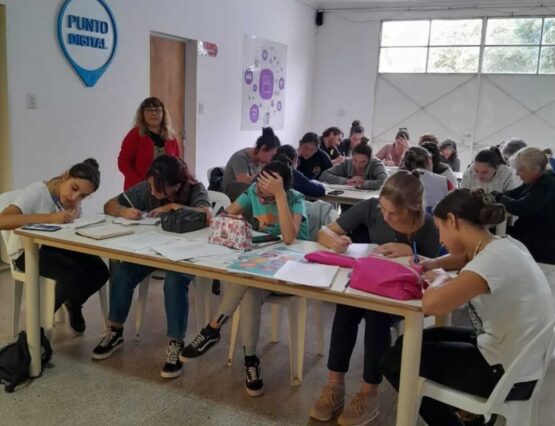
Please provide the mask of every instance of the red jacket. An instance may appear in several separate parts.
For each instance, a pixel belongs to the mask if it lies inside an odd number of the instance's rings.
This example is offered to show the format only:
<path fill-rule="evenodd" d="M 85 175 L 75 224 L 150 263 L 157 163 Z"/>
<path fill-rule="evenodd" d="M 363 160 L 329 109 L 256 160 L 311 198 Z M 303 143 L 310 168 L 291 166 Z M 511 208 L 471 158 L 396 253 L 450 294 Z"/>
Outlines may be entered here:
<path fill-rule="evenodd" d="M 124 176 L 124 191 L 145 179 L 146 174 L 154 159 L 154 143 L 148 135 L 140 136 L 138 128 L 133 128 L 126 136 L 123 140 L 121 150 L 118 157 L 118 167 Z M 165 140 L 165 145 L 164 150 L 167 155 L 179 156 L 178 140 L 174 139 Z"/>

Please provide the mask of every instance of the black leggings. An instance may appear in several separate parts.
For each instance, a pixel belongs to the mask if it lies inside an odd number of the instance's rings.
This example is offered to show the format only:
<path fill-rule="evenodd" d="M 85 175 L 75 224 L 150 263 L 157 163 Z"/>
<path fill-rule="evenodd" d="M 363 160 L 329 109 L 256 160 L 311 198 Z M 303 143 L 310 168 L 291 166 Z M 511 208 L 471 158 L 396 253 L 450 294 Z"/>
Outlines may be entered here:
<path fill-rule="evenodd" d="M 476 340 L 471 329 L 454 327 L 439 327 L 424 329 L 421 358 L 420 375 L 443 385 L 475 395 L 488 398 L 504 372 L 503 367 L 499 365 L 490 366 L 477 348 Z M 463 425 L 452 407 L 429 398 L 424 398 L 420 408 L 420 414 L 427 424 L 431 426 L 458 426 Z M 384 374 L 389 382 L 398 390 L 399 386 L 402 349 L 402 336 L 391 349 L 384 356 L 382 366 Z M 526 399 L 524 398 L 510 398 L 514 399 Z"/>
<path fill-rule="evenodd" d="M 84 304 L 89 297 L 100 289 L 106 282 L 109 276 L 109 272 L 107 267 L 103 261 L 97 256 L 79 253 L 52 247 L 44 246 L 39 251 L 39 273 L 43 277 L 52 279 L 56 281 L 56 285 L 55 310 L 58 310 L 64 302 L 68 301 L 75 306 L 80 306 Z M 25 269 L 25 256 L 23 253 L 15 262 L 16 267 L 24 272 Z"/>
<path fill-rule="evenodd" d="M 384 353 L 391 345 L 391 326 L 402 318 L 394 315 L 338 304 L 333 322 L 327 368 L 332 371 L 344 373 L 348 372 L 350 359 L 356 342 L 359 324 L 364 317 L 365 323 L 364 352 L 364 365 L 363 378 L 366 383 L 379 384 L 382 380 L 382 374 L 380 370 L 380 362 Z"/>

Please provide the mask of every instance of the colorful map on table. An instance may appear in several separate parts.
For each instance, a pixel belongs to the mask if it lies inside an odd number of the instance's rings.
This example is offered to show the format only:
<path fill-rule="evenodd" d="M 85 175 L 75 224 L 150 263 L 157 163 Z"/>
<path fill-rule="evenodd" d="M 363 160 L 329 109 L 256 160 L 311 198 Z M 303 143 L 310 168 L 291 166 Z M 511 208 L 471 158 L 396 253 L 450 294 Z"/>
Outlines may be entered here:
<path fill-rule="evenodd" d="M 273 277 L 282 266 L 289 261 L 304 261 L 305 253 L 296 251 L 283 247 L 279 247 L 255 253 L 244 254 L 238 257 L 237 261 L 233 262 L 227 269 L 238 272 L 242 272 L 269 277 Z"/>

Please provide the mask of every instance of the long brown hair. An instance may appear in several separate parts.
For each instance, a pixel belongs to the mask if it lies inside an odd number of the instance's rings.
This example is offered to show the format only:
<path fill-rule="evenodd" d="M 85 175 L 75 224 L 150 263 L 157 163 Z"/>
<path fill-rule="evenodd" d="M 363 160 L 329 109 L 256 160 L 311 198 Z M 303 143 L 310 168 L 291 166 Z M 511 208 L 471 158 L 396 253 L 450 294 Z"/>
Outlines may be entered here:
<path fill-rule="evenodd" d="M 398 208 L 406 210 L 411 218 L 415 227 L 420 228 L 424 223 L 425 216 L 423 198 L 424 188 L 419 178 L 419 172 L 411 172 L 404 170 L 400 170 L 389 177 L 384 183 L 380 192 L 380 198 L 385 198 Z"/>
<path fill-rule="evenodd" d="M 142 101 L 135 115 L 134 126 L 138 128 L 140 136 L 144 136 L 148 134 L 148 128 L 144 118 L 144 109 L 152 107 L 156 108 L 161 107 L 163 111 L 162 120 L 160 127 L 160 136 L 165 140 L 172 139 L 175 137 L 175 133 L 171 126 L 171 118 L 163 102 L 158 97 L 149 97 Z"/>

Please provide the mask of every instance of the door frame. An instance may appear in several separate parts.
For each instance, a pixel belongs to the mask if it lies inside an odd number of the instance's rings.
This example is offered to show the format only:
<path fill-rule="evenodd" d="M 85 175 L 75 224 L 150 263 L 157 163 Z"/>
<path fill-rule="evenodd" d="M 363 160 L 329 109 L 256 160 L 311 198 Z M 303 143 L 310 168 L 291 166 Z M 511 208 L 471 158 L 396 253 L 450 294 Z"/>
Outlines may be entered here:
<path fill-rule="evenodd" d="M 11 151 L 9 133 L 9 107 L 8 90 L 7 67 L 7 36 L 6 13 L 6 6 L 0 3 L 0 160 L 0 193 L 11 190 L 12 188 L 12 170 Z"/>
<path fill-rule="evenodd" d="M 183 155 L 190 171 L 196 171 L 196 152 L 197 130 L 197 61 L 198 41 L 156 31 L 151 31 L 148 40 L 150 50 L 150 37 L 157 37 L 185 43 L 185 76 L 184 121 L 184 129 L 186 137 Z"/>

